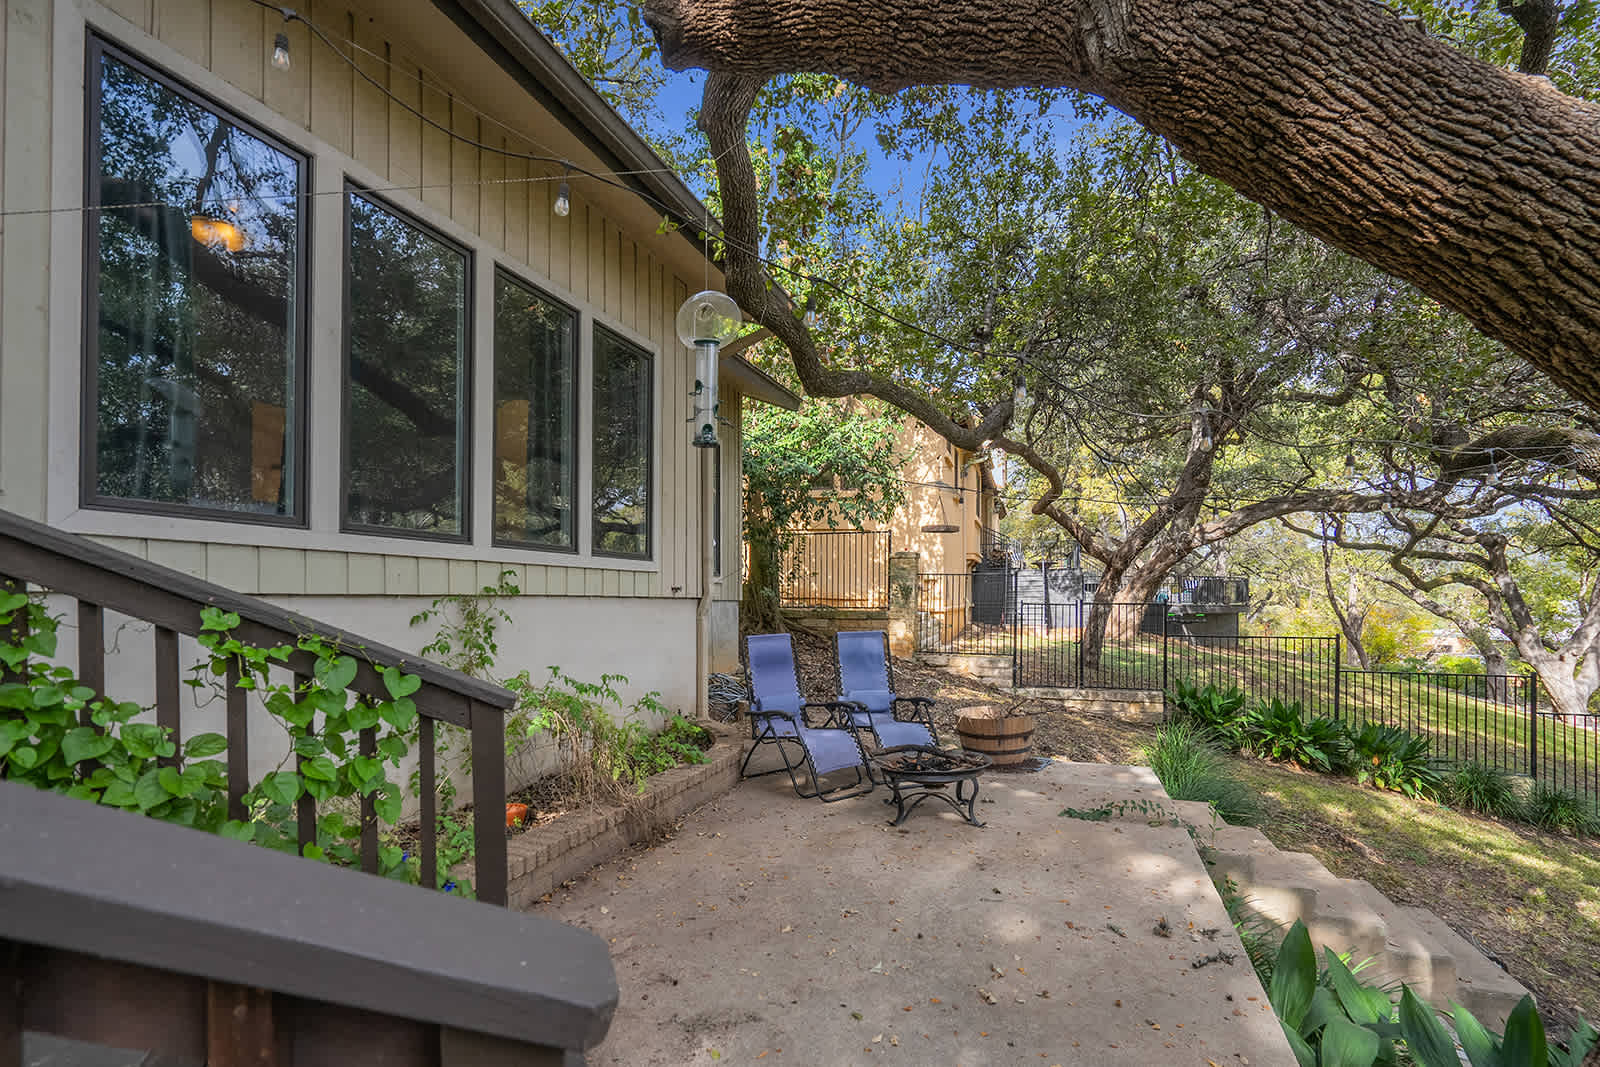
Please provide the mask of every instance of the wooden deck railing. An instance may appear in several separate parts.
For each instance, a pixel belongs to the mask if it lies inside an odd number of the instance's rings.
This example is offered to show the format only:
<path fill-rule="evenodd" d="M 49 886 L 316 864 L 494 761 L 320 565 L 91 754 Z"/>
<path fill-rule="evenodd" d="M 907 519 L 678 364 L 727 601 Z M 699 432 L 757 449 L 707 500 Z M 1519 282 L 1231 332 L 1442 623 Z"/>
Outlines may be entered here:
<path fill-rule="evenodd" d="M 0 782 L 0 1067 L 36 1062 L 85 1062 L 71 1055 L 52 1059 L 49 1046 L 65 1039 L 148 1053 L 142 1063 L 226 1067 L 329 1067 L 379 1063 L 395 1067 L 552 1067 L 583 1062 L 582 1053 L 606 1036 L 619 993 L 606 943 L 593 933 L 504 909 L 472 906 L 446 897 L 9 782 Z"/>
<path fill-rule="evenodd" d="M 504 714 L 516 699 L 508 690 L 217 585 L 0 510 L 0 589 L 27 586 L 76 599 L 80 681 L 105 695 L 105 612 L 113 611 L 154 625 L 155 720 L 176 738 L 182 737 L 178 635 L 202 633 L 202 610 L 210 606 L 240 616 L 232 635 L 245 644 L 264 648 L 295 644 L 302 635 L 315 634 L 355 658 L 359 669 L 347 689 L 378 700 L 389 699 L 380 668 L 399 667 L 423 683 L 411 697 L 418 710 L 420 825 L 425 831 L 438 825 L 436 723 L 443 722 L 467 729 L 470 740 L 477 898 L 490 903 L 506 904 Z M 238 687 L 236 666 L 227 677 L 226 720 L 229 818 L 245 817 L 243 798 L 248 789 L 248 692 Z M 379 871 L 379 842 L 372 795 L 361 798 L 360 866 L 365 872 Z M 317 840 L 316 802 L 307 794 L 297 801 L 297 831 L 300 848 Z M 419 848 L 423 885 L 436 888 L 436 834 L 421 832 Z M 312 676 L 316 657 L 295 649 L 284 665 L 301 683 Z M 374 755 L 377 734 L 370 728 L 360 732 L 360 755 Z"/>

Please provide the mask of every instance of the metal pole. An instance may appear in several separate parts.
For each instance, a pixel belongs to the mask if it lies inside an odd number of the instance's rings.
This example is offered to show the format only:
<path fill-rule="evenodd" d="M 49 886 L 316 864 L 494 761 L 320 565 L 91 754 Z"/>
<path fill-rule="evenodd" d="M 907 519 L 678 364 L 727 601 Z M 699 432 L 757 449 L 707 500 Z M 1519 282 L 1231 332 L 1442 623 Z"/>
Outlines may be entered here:
<path fill-rule="evenodd" d="M 1020 685 L 1021 629 L 1021 608 L 1018 591 L 1018 575 L 1011 571 L 1004 596 L 1009 595 L 1013 616 L 1013 646 L 1012 650 L 1013 666 L 1013 690 Z"/>
<path fill-rule="evenodd" d="M 1529 776 L 1537 781 L 1538 774 L 1538 735 L 1537 674 L 1530 672 L 1526 677 L 1526 684 L 1528 691 L 1528 750 Z"/>
<path fill-rule="evenodd" d="M 1334 720 L 1340 720 L 1342 659 L 1342 635 L 1336 634 L 1334 638 L 1333 700 L 1333 716 Z"/>

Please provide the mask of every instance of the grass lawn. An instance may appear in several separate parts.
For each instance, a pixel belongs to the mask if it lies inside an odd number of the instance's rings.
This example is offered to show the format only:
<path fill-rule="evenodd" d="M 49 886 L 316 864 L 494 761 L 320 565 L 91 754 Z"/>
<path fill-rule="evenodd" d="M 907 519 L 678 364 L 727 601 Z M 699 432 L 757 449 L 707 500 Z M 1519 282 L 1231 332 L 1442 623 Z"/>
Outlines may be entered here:
<path fill-rule="evenodd" d="M 1262 828 L 1278 848 L 1312 853 L 1338 876 L 1364 878 L 1397 903 L 1429 908 L 1494 956 L 1536 996 L 1547 1024 L 1564 1035 L 1580 1011 L 1590 1022 L 1600 1020 L 1600 842 L 1551 835 L 1535 829 L 1409 800 L 1400 794 L 1363 789 L 1350 782 L 1255 761 L 1234 758 L 1232 766 L 1262 797 Z"/>

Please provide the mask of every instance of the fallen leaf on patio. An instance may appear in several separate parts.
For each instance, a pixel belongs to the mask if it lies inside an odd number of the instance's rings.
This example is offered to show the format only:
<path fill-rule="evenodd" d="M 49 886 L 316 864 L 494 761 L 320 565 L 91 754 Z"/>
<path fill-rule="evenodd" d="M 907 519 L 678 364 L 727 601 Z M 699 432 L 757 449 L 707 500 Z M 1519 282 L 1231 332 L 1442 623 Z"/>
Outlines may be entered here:
<path fill-rule="evenodd" d="M 883 1034 L 879 1032 L 872 1040 L 873 1043 L 880 1043 L 883 1039 Z"/>
<path fill-rule="evenodd" d="M 906 1005 L 903 1009 L 906 1012 L 911 1012 L 914 1008 L 910 1005 Z"/>
<path fill-rule="evenodd" d="M 1050 992 L 1047 990 L 1040 990 L 1036 995 L 1037 997 L 1047 999 L 1050 997 Z"/>
<path fill-rule="evenodd" d="M 769 1050 L 764 1050 L 756 1055 L 755 1059 L 760 1059 L 765 1057 L 769 1054 Z"/>
<path fill-rule="evenodd" d="M 720 1060 L 721 1056 L 720 1051 L 713 1049 L 708 1051 L 710 1056 L 713 1060 Z"/>
<path fill-rule="evenodd" d="M 940 998 L 933 997 L 929 999 L 931 1004 L 940 1004 L 941 1002 Z"/>
<path fill-rule="evenodd" d="M 605 906 L 601 906 L 599 910 L 602 915 L 609 914 L 609 908 Z"/>
<path fill-rule="evenodd" d="M 868 973 L 882 974 L 886 973 L 883 966 L 882 961 L 878 961 L 874 966 L 868 969 Z"/>
<path fill-rule="evenodd" d="M 981 998 L 989 1004 L 993 1005 L 997 1003 L 997 999 L 993 993 L 986 989 L 979 987 L 977 991 Z"/>
<path fill-rule="evenodd" d="M 891 1035 L 890 1040 L 890 1045 L 897 1047 L 899 1046 L 899 1040 L 897 1036 Z"/>
<path fill-rule="evenodd" d="M 991 970 L 994 975 L 998 977 L 1004 976 L 1006 972 L 997 964 L 991 962 Z"/>
<path fill-rule="evenodd" d="M 786 925 L 781 928 L 780 933 L 788 933 L 793 931 L 793 925 Z"/>

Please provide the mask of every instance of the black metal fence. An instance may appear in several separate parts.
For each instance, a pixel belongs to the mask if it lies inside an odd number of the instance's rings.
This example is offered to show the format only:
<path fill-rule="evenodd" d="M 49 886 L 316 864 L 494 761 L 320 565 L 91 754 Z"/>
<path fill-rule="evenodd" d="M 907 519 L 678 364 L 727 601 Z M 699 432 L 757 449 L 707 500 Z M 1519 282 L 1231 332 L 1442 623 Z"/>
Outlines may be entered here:
<path fill-rule="evenodd" d="M 1143 604 L 1111 604 L 1108 609 L 1102 645 L 1097 659 L 1083 641 L 1092 606 L 1081 600 L 1058 604 L 1022 603 L 1015 608 L 1015 685 L 1028 688 L 1061 686 L 1092 688 L 1145 690 L 1162 688 L 1164 635 L 1144 625 L 1151 606 Z"/>
<path fill-rule="evenodd" d="M 1320 636 L 1247 636 L 1183 637 L 1169 631 L 1165 639 L 1163 691 L 1181 681 L 1197 686 L 1214 685 L 1223 690 L 1235 686 L 1254 697 L 1296 701 L 1310 709 L 1337 706 L 1338 696 L 1340 638 Z"/>
<path fill-rule="evenodd" d="M 785 606 L 845 608 L 877 610 L 887 609 L 891 535 L 889 531 L 834 530 L 798 532 L 783 562 L 780 600 Z"/>
<path fill-rule="evenodd" d="M 917 591 L 917 651 L 985 655 L 1014 656 L 1016 645 L 1016 572 L 995 571 L 919 575 Z"/>
<path fill-rule="evenodd" d="M 1398 727 L 1429 737 L 1432 756 L 1448 763 L 1480 762 L 1513 774 L 1524 775 L 1600 802 L 1600 713 L 1563 714 L 1540 702 L 1540 687 L 1534 675 L 1446 674 L 1345 670 L 1340 672 L 1340 698 L 1332 713 L 1356 729 L 1369 722 Z"/>
<path fill-rule="evenodd" d="M 1369 671 L 1344 667 L 1341 636 L 1189 635 L 1169 620 L 1176 607 L 1167 603 L 1110 605 L 1098 657 L 1084 641 L 1093 606 L 1090 601 L 1018 602 L 1015 573 L 921 575 L 918 590 L 918 651 L 1010 657 L 1016 687 L 1170 691 L 1179 681 L 1197 686 L 1238 687 L 1253 700 L 1274 698 L 1299 703 L 1307 714 L 1337 718 L 1357 729 L 1368 722 L 1396 726 L 1429 738 L 1434 756 L 1448 765 L 1476 761 L 1569 791 L 1600 804 L 1600 712 L 1558 714 L 1542 696 L 1536 676 Z M 1246 594 L 1246 588 L 1201 591 L 1206 597 Z"/>

